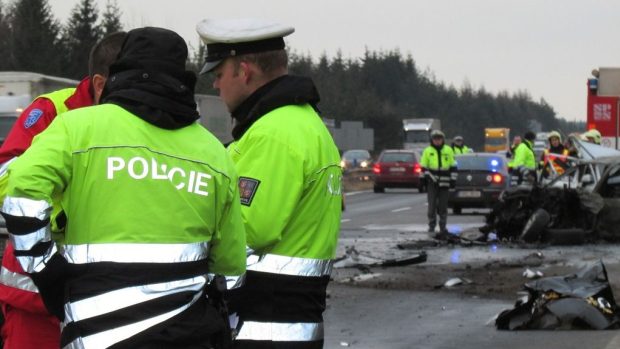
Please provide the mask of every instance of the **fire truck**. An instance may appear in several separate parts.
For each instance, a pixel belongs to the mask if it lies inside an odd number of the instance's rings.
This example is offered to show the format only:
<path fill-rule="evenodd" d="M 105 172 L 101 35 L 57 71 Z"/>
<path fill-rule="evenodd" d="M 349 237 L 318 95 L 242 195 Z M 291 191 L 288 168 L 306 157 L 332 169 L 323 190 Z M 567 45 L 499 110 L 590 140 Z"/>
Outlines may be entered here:
<path fill-rule="evenodd" d="M 620 67 L 602 67 L 592 71 L 592 77 L 588 79 L 587 110 L 587 129 L 596 129 L 602 134 L 601 145 L 620 150 Z"/>

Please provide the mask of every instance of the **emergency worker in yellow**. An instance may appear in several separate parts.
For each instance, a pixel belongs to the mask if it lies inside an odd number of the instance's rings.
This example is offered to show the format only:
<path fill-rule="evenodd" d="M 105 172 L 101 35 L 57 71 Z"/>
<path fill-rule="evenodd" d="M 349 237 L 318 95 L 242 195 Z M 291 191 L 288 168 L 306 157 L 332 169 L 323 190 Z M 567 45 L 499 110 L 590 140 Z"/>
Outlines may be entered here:
<path fill-rule="evenodd" d="M 535 139 L 535 133 L 529 131 L 524 134 L 523 141 L 516 147 L 513 160 L 509 164 L 509 170 L 510 170 L 513 183 L 520 184 L 524 182 L 527 184 L 533 184 L 536 180 L 536 158 L 532 147 Z"/>
<path fill-rule="evenodd" d="M 544 150 L 541 161 L 542 167 L 542 175 L 545 177 L 555 177 L 564 173 L 569 166 L 568 161 L 569 150 L 562 144 L 560 132 L 553 131 L 548 134 L 549 147 Z"/>
<path fill-rule="evenodd" d="M 424 178 L 427 189 L 428 207 L 427 215 L 428 219 L 428 232 L 434 232 L 437 221 L 437 215 L 439 215 L 439 225 L 440 231 L 437 238 L 447 238 L 449 233 L 447 227 L 447 210 L 449 193 L 449 189 L 455 186 L 457 177 L 456 164 L 453 151 L 451 147 L 445 144 L 445 137 L 442 131 L 434 129 L 431 133 L 431 144 L 424 149 L 420 163 L 424 174 Z"/>
<path fill-rule="evenodd" d="M 245 271 L 245 237 L 240 212 L 236 170 L 224 148 L 217 139 L 195 121 L 199 118 L 194 100 L 195 73 L 185 71 L 187 48 L 183 39 L 175 33 L 165 29 L 147 27 L 130 31 L 110 72 L 101 99 L 102 105 L 82 108 L 59 115 L 45 131 L 36 137 L 31 147 L 10 165 L 7 195 L 2 210 L 21 266 L 31 274 L 48 308 L 63 321 L 61 348 L 210 348 L 216 339 L 230 336 L 223 318 L 204 296 L 209 273 L 239 276 Z M 49 224 L 52 198 L 60 195 L 67 218 L 63 247 L 51 240 Z"/>
<path fill-rule="evenodd" d="M 235 343 L 235 348 L 323 348 L 323 312 L 325 308 L 326 289 L 337 244 L 341 212 L 341 176 L 339 153 L 317 110 L 319 95 L 310 78 L 287 75 L 287 59 L 283 37 L 293 32 L 294 28 L 270 22 L 255 20 L 206 20 L 198 23 L 197 30 L 207 47 L 207 57 L 203 72 L 214 72 L 214 85 L 234 118 L 233 142 L 227 147 L 238 171 L 243 217 L 246 229 L 249 254 L 245 285 L 231 299 L 230 310 L 238 312 L 241 325 Z"/>
<path fill-rule="evenodd" d="M 453 141 L 451 145 L 454 155 L 465 154 L 472 152 L 472 149 L 465 145 L 463 137 L 459 135 L 458 135 L 453 138 Z"/>

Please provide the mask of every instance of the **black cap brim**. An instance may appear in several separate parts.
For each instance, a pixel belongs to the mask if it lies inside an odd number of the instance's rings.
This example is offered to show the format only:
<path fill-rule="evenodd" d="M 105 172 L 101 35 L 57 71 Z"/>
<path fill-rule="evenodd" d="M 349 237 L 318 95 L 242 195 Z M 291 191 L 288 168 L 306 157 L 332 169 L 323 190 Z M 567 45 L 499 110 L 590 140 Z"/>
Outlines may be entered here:
<path fill-rule="evenodd" d="M 204 74 L 208 73 L 215 69 L 223 60 L 218 60 L 216 61 L 210 62 L 206 62 L 199 74 L 201 75 Z"/>

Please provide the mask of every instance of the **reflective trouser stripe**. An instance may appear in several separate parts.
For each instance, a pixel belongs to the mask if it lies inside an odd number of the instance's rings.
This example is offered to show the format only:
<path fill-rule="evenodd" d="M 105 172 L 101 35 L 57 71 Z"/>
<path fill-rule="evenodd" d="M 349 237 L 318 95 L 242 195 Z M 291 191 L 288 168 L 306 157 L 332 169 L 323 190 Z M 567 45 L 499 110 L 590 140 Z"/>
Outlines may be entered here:
<path fill-rule="evenodd" d="M 119 342 L 129 338 L 147 329 L 171 318 L 187 309 L 197 301 L 200 297 L 204 297 L 203 292 L 197 292 L 189 303 L 169 312 L 144 320 L 127 325 L 114 328 L 110 330 L 104 331 L 84 337 L 78 338 L 64 347 L 64 349 L 92 349 L 107 348 Z"/>
<path fill-rule="evenodd" d="M 316 277 L 326 276 L 331 274 L 332 264 L 332 260 L 328 259 L 317 259 L 293 257 L 271 254 L 267 254 L 262 256 L 252 255 L 248 257 L 247 264 L 247 270 L 285 275 Z"/>
<path fill-rule="evenodd" d="M 192 262 L 208 258 L 208 242 L 197 242 L 195 243 L 171 243 L 167 244 L 143 243 L 110 243 L 90 244 L 72 245 L 68 244 L 64 246 L 63 255 L 68 262 L 74 264 L 79 264 L 103 262 L 130 263 L 175 263 Z"/>
<path fill-rule="evenodd" d="M 236 340 L 279 341 L 316 341 L 324 339 L 323 323 L 272 323 L 249 321 L 244 321 Z"/>
<path fill-rule="evenodd" d="M 129 287 L 112 291 L 96 296 L 73 302 L 67 303 L 64 305 L 66 322 L 75 322 L 101 315 L 125 308 L 161 297 L 176 293 L 189 291 L 198 292 L 204 288 L 207 282 L 206 276 L 200 276 L 182 280 Z"/>
<path fill-rule="evenodd" d="M 36 293 L 40 293 L 37 287 L 29 276 L 13 272 L 4 267 L 0 267 L 0 282 L 4 285 L 8 286 L 22 290 L 31 292 Z"/>

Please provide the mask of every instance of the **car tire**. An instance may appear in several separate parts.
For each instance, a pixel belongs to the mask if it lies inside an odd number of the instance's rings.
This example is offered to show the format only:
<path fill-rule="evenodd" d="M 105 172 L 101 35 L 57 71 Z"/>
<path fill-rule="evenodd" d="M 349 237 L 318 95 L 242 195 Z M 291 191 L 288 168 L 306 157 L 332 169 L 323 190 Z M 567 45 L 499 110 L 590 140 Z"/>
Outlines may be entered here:
<path fill-rule="evenodd" d="M 375 185 L 374 184 L 373 191 L 376 193 L 383 193 L 385 192 L 385 188 L 381 186 Z"/>
<path fill-rule="evenodd" d="M 458 215 L 462 214 L 462 208 L 458 206 L 455 206 L 452 208 L 453 214 L 457 214 Z"/>
<path fill-rule="evenodd" d="M 535 242 L 539 240 L 542 233 L 551 219 L 549 214 L 545 209 L 539 208 L 531 214 L 525 225 L 521 234 L 520 239 L 525 242 Z"/>

